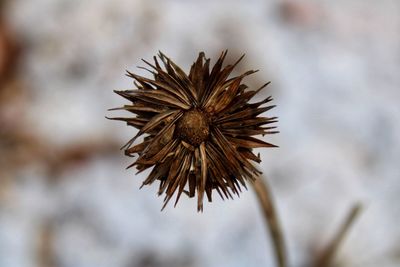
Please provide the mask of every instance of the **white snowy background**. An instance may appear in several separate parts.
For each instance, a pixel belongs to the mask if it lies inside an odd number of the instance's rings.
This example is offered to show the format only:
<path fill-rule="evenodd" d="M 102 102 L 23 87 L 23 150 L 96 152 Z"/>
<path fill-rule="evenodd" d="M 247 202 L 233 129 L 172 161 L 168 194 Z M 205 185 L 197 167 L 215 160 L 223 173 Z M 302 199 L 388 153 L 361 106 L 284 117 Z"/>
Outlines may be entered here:
<path fill-rule="evenodd" d="M 111 90 L 132 88 L 132 81 L 123 75 L 126 69 L 140 73 L 141 58 L 150 60 L 160 49 L 187 70 L 201 50 L 213 60 L 225 49 L 229 49 L 228 60 L 232 61 L 245 52 L 246 56 L 238 70 L 257 69 L 261 70 L 246 80 L 253 87 L 272 81 L 260 97 L 272 95 L 277 106 L 268 114 L 279 116 L 279 135 L 264 137 L 281 148 L 260 150 L 262 161 L 261 168 L 268 179 L 274 194 L 288 247 L 290 266 L 307 267 L 315 256 L 315 250 L 329 241 L 353 204 L 360 201 L 363 205 L 363 212 L 347 236 L 336 257 L 337 266 L 388 267 L 400 266 L 400 4 L 398 0 L 283 1 L 228 1 L 62 0 L 12 0 L 7 3 L 6 19 L 24 43 L 24 60 L 19 69 L 24 82 L 29 88 L 31 96 L 22 119 L 31 133 L 40 137 L 49 146 L 67 146 L 92 140 L 112 139 L 121 146 L 134 134 L 134 130 L 119 122 L 105 120 L 104 116 L 120 115 L 106 110 L 126 104 L 125 100 L 114 94 Z M 162 199 L 156 196 L 157 186 L 139 188 L 145 174 L 136 176 L 134 170 L 124 170 L 132 161 L 116 148 L 114 152 L 92 157 L 83 164 L 71 165 L 51 183 L 42 161 L 20 167 L 12 172 L 7 191 L 0 199 L 0 267 L 112 267 L 150 267 L 155 266 L 178 267 L 242 267 L 275 266 L 272 250 L 254 192 L 245 190 L 239 199 L 222 201 L 216 196 L 213 203 L 206 203 L 204 214 L 196 213 L 196 200 L 183 197 L 175 210 L 171 204 L 161 213 Z M 40 232 L 50 224 L 52 263 L 47 266 L 39 258 Z"/>

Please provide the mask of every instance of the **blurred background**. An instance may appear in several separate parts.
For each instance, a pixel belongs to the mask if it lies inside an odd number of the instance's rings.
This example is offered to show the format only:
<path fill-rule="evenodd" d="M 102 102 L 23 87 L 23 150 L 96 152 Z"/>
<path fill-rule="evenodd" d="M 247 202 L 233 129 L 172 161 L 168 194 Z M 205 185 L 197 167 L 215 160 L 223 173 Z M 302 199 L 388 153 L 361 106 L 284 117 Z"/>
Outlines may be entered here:
<path fill-rule="evenodd" d="M 223 49 L 229 49 L 229 63 L 245 52 L 246 57 L 237 70 L 261 69 L 246 81 L 252 88 L 273 81 L 260 97 L 273 96 L 277 105 L 269 114 L 279 116 L 279 135 L 265 137 L 281 148 L 260 150 L 263 161 L 260 167 L 270 182 L 287 241 L 291 266 L 311 266 L 321 247 L 330 241 L 353 203 L 360 201 L 364 206 L 363 213 L 348 234 L 335 259 L 336 266 L 390 267 L 400 265 L 400 2 L 396 0 L 284 1 L 231 1 L 62 0 L 2 0 L 0 6 L 0 267 L 199 267 L 274 266 L 272 250 L 254 192 L 250 190 L 243 193 L 239 199 L 206 203 L 204 214 L 196 213 L 196 199 L 182 199 L 175 209 L 170 205 L 161 213 L 162 199 L 156 196 L 156 185 L 138 190 L 144 177 L 124 168 L 132 162 L 118 149 L 136 132 L 122 123 L 106 120 L 104 116 L 117 116 L 119 112 L 107 112 L 108 108 L 122 106 L 126 101 L 114 94 L 111 90 L 133 88 L 132 80 L 124 76 L 126 69 L 143 74 L 136 66 L 142 65 L 141 58 L 149 60 L 160 49 L 187 71 L 201 50 L 214 61 Z"/>

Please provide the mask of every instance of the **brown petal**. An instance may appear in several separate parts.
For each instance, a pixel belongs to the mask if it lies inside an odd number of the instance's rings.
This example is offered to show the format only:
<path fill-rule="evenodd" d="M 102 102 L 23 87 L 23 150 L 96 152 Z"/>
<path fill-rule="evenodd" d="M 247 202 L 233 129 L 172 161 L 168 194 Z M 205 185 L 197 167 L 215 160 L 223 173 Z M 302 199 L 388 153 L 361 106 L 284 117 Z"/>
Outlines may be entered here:
<path fill-rule="evenodd" d="M 115 117 L 105 117 L 108 119 L 112 120 L 116 120 L 123 121 L 127 123 L 127 125 L 132 126 L 138 129 L 142 128 L 148 121 L 148 119 L 135 117 L 135 118 L 116 117 Z"/>
<path fill-rule="evenodd" d="M 206 181 L 207 177 L 207 164 L 206 151 L 205 144 L 204 142 L 200 144 L 199 149 L 200 153 L 201 169 L 201 177 L 200 184 L 198 190 L 198 211 L 203 211 L 203 198 L 205 190 Z"/>
<path fill-rule="evenodd" d="M 205 59 L 205 55 L 204 52 L 200 52 L 198 57 L 196 61 L 192 66 L 189 74 L 189 78 L 191 81 L 196 91 L 199 98 L 204 94 L 205 86 L 205 73 L 203 72 L 208 72 L 207 65 L 206 68 L 203 67 L 203 59 Z M 208 63 L 209 65 L 209 59 L 208 61 L 206 59 L 206 65 Z"/>
<path fill-rule="evenodd" d="M 160 190 L 158 194 L 162 194 L 166 188 L 166 195 L 162 209 L 163 210 L 166 206 L 169 201 L 172 197 L 179 183 L 180 178 L 184 177 L 185 180 L 191 164 L 188 156 L 189 152 L 182 146 L 180 146 L 181 150 L 177 152 L 171 166 L 168 176 L 164 185 Z"/>
<path fill-rule="evenodd" d="M 184 100 L 186 104 L 187 104 L 191 103 L 186 93 L 186 90 L 174 75 L 172 75 L 169 73 L 164 71 L 160 66 L 158 62 L 156 57 L 153 57 L 153 58 L 155 62 L 156 66 L 154 66 L 145 60 L 142 59 L 144 62 L 156 70 L 158 71 L 155 75 L 156 79 L 162 83 L 158 83 L 159 87 L 171 92 L 171 93 L 176 94 Z"/>
<path fill-rule="evenodd" d="M 179 188 L 178 192 L 174 206 L 176 206 L 187 182 L 188 182 L 190 169 L 192 162 L 193 153 L 188 153 L 185 159 L 185 162 L 182 168 L 182 174 L 179 179 Z"/>
<path fill-rule="evenodd" d="M 237 77 L 235 77 L 227 81 L 226 80 L 231 73 L 237 64 L 241 61 L 244 56 L 244 54 L 237 62 L 232 65 L 230 65 L 226 66 L 223 70 L 218 73 L 212 78 L 211 83 L 207 85 L 207 92 L 204 97 L 202 103 L 203 101 L 203 107 L 208 106 L 215 101 L 215 97 L 217 96 L 228 87 L 229 87 L 232 82 L 237 79 L 240 79 L 255 72 L 257 72 L 252 70 L 245 73 Z M 226 54 L 222 56 L 225 58 Z"/>
<path fill-rule="evenodd" d="M 243 136 L 234 138 L 235 137 L 231 137 L 227 136 L 226 138 L 230 141 L 231 144 L 238 147 L 252 148 L 265 147 L 277 147 L 277 146 L 263 141 L 252 137 Z"/>
<path fill-rule="evenodd" d="M 151 184 L 152 183 L 156 180 L 158 179 L 161 180 L 164 176 L 166 180 L 166 178 L 172 162 L 172 158 L 169 159 L 163 163 L 162 163 L 155 165 L 155 166 L 149 175 L 146 179 L 142 184 L 141 188 L 145 185 Z"/>
<path fill-rule="evenodd" d="M 145 154 L 149 156 L 155 155 L 159 151 L 171 140 L 172 140 L 175 128 L 175 124 L 174 126 L 175 121 L 173 121 L 168 124 L 160 131 L 150 140 L 150 143 L 143 152 Z M 178 117 L 174 119 L 176 120 L 180 117 Z"/>
<path fill-rule="evenodd" d="M 251 99 L 259 92 L 268 85 L 271 83 L 269 82 L 265 84 L 258 89 L 244 92 L 236 97 L 235 98 L 231 103 L 232 103 L 225 111 L 226 113 L 230 113 L 247 104 L 250 99 Z"/>
<path fill-rule="evenodd" d="M 210 169 L 212 172 L 212 176 L 214 180 L 221 188 L 226 196 L 227 197 L 232 197 L 228 190 L 227 185 L 230 189 L 234 188 L 231 177 L 235 176 L 241 179 L 242 175 L 241 170 L 237 168 L 237 164 L 232 162 L 232 160 L 236 160 L 228 155 L 227 154 L 225 159 L 219 152 L 214 149 L 211 144 L 208 144 L 208 149 L 207 149 L 210 160 Z"/>
<path fill-rule="evenodd" d="M 135 90 L 134 93 L 134 97 L 143 101 L 151 103 L 158 103 L 162 105 L 167 105 L 171 107 L 177 107 L 183 109 L 188 110 L 191 106 L 183 102 L 165 91 L 158 90 L 148 91 Z"/>
<path fill-rule="evenodd" d="M 232 145 L 225 137 L 220 131 L 218 128 L 214 128 L 213 133 L 212 131 L 211 136 L 215 142 L 219 145 L 220 149 L 224 149 L 225 150 L 229 153 L 239 162 L 244 166 L 243 170 L 244 174 L 250 178 L 254 178 L 255 179 L 257 174 L 262 173 L 258 170 L 244 158 L 238 153 Z M 248 172 L 247 169 L 251 170 L 251 172 Z"/>
<path fill-rule="evenodd" d="M 170 97 L 174 97 L 175 98 L 184 104 L 189 105 L 188 98 L 181 94 L 179 90 L 176 89 L 176 87 L 172 87 L 167 84 L 162 82 L 149 79 L 142 76 L 137 75 L 128 71 L 127 72 L 129 77 L 131 77 L 142 83 L 145 82 L 149 84 L 151 84 L 157 87 L 157 90 L 147 90 L 142 92 L 150 92 L 166 90 L 164 91 L 169 94 Z"/>
<path fill-rule="evenodd" d="M 196 177 L 194 173 L 192 171 L 189 175 L 189 197 L 191 198 L 195 196 L 196 181 Z"/>
<path fill-rule="evenodd" d="M 261 161 L 259 154 L 258 155 L 257 157 L 254 153 L 251 153 L 253 152 L 249 149 L 243 148 L 239 148 L 238 150 L 241 155 L 246 158 L 256 162 L 258 163 L 262 162 Z"/>
<path fill-rule="evenodd" d="M 213 89 L 216 83 L 218 74 L 220 73 L 224 59 L 225 59 L 227 52 L 227 50 L 225 50 L 220 56 L 216 63 L 214 65 L 212 69 L 206 84 L 205 91 L 201 99 L 201 103 L 204 103 Z"/>
<path fill-rule="evenodd" d="M 181 116 L 182 116 L 182 111 L 172 110 L 155 116 L 146 124 L 142 127 L 139 131 L 124 147 L 126 146 L 130 146 L 139 136 L 148 131 L 150 131 L 156 127 L 161 125 L 162 122 L 163 124 L 165 120 L 170 117 L 171 118 L 175 119 Z"/>
<path fill-rule="evenodd" d="M 181 83 L 186 90 L 187 96 L 194 102 L 193 104 L 197 105 L 198 103 L 198 98 L 197 93 L 190 81 L 189 78 L 182 69 L 171 60 L 167 57 L 161 52 L 159 50 L 159 56 L 162 61 L 163 61 L 164 65 L 167 65 L 172 66 L 173 69 L 175 74 L 179 79 Z"/>
<path fill-rule="evenodd" d="M 238 120 L 227 122 L 222 123 L 220 124 L 221 128 L 244 128 L 252 126 L 259 126 L 273 123 L 277 122 L 277 117 L 265 118 L 267 117 L 258 117 L 249 119 L 242 120 Z"/>
<path fill-rule="evenodd" d="M 234 137 L 242 135 L 249 135 L 247 136 L 257 135 L 272 134 L 280 132 L 278 131 L 267 131 L 270 129 L 274 129 L 277 127 L 266 127 L 264 128 L 256 126 L 254 129 L 250 128 L 225 128 L 221 129 L 221 132 L 226 135 L 229 135 Z"/>
<path fill-rule="evenodd" d="M 125 155 L 132 156 L 133 156 L 133 154 L 137 153 L 141 153 L 147 146 L 150 142 L 151 141 L 147 141 L 143 142 L 139 144 L 129 148 L 125 150 Z"/>
<path fill-rule="evenodd" d="M 241 79 L 237 79 L 229 86 L 227 90 L 222 93 L 222 95 L 218 100 L 216 95 L 212 96 L 209 101 L 205 106 L 206 110 L 210 110 L 211 112 L 209 113 L 213 114 L 218 113 L 224 109 L 234 98 L 237 94 L 241 81 Z M 215 96 L 214 98 L 212 97 Z"/>
<path fill-rule="evenodd" d="M 181 145 L 179 145 L 176 150 L 175 153 L 173 161 L 170 167 L 169 173 L 165 183 L 160 189 L 158 193 L 160 195 L 168 188 L 173 185 L 172 184 L 172 183 L 179 172 L 183 162 L 183 159 L 185 155 L 185 148 Z"/>
<path fill-rule="evenodd" d="M 150 131 L 166 121 L 169 118 L 175 118 L 183 114 L 182 113 L 182 112 L 178 110 L 170 110 L 163 113 L 159 114 L 155 116 L 145 125 L 140 130 L 138 134 L 137 133 L 138 136 L 146 132 Z"/>
<path fill-rule="evenodd" d="M 224 115 L 221 116 L 213 122 L 218 123 L 219 123 L 237 120 L 240 120 L 248 118 L 255 117 L 275 107 L 276 106 L 267 106 L 269 107 L 257 108 L 247 108 L 243 110 L 241 110 L 232 114 Z"/>
<path fill-rule="evenodd" d="M 179 142 L 179 141 L 175 139 L 173 140 L 172 140 L 154 155 L 150 157 L 149 158 L 148 154 L 143 154 L 137 159 L 136 164 L 140 164 L 153 165 L 163 161 L 168 155 L 170 153 L 175 150 Z"/>
<path fill-rule="evenodd" d="M 138 114 L 139 112 L 143 112 L 160 113 L 165 111 L 167 107 L 163 106 L 155 105 L 150 105 L 152 104 L 136 101 L 130 105 L 125 105 L 122 107 L 117 108 L 109 109 L 109 111 L 118 110 L 125 110 Z"/>

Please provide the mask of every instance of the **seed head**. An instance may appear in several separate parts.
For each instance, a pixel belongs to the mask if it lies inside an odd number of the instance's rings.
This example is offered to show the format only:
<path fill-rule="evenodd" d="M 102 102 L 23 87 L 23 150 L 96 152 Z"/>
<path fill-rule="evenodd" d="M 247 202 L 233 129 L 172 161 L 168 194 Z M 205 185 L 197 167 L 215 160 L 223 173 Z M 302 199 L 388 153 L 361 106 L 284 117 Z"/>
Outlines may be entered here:
<path fill-rule="evenodd" d="M 202 211 L 204 194 L 212 202 L 212 191 L 217 191 L 221 198 L 233 198 L 233 194 L 239 195 L 242 187 L 246 188 L 246 180 L 254 181 L 261 172 L 250 161 L 260 163 L 261 159 L 252 152 L 255 147 L 276 147 L 252 136 L 276 133 L 275 128 L 276 117 L 258 117 L 275 106 L 262 106 L 272 100 L 271 96 L 256 103 L 248 103 L 258 92 L 270 83 L 267 83 L 257 90 L 249 90 L 242 82 L 243 78 L 256 72 L 252 70 L 229 79 L 231 73 L 243 56 L 234 65 L 222 66 L 228 51 L 224 51 L 210 71 L 210 60 L 201 52 L 192 66 L 188 75 L 178 66 L 161 52 L 154 59 L 154 64 L 144 61 L 152 69 L 146 69 L 154 75 L 151 79 L 128 72 L 128 76 L 134 79 L 135 90 L 114 91 L 132 103 L 119 108 L 136 114 L 132 117 L 117 117 L 112 119 L 125 121 L 128 125 L 137 128 L 138 132 L 123 148 L 128 156 L 140 155 L 130 167 L 135 166 L 139 173 L 152 167 L 151 171 L 142 186 L 159 180 L 159 195 L 165 194 L 163 209 L 177 191 L 175 206 L 183 192 L 193 198 L 197 192 L 198 211 Z M 136 139 L 142 135 L 146 135 L 142 143 L 134 144 Z"/>
<path fill-rule="evenodd" d="M 177 137 L 182 140 L 187 142 L 193 146 L 199 146 L 202 142 L 206 141 L 209 135 L 209 124 L 207 116 L 199 109 L 191 109 L 183 114 L 183 116 L 178 120 L 177 125 L 176 131 Z"/>

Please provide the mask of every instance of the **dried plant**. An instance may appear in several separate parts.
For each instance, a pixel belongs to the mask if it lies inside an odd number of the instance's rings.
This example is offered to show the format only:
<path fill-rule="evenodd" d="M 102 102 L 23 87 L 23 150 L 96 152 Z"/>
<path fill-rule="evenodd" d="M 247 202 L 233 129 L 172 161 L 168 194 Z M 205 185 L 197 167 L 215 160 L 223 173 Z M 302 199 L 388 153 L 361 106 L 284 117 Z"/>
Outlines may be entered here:
<path fill-rule="evenodd" d="M 193 198 L 197 191 L 198 211 L 203 211 L 203 198 L 205 193 L 210 203 L 212 199 L 212 192 L 214 188 L 222 198 L 233 198 L 233 194 L 239 195 L 242 187 L 246 188 L 246 180 L 254 181 L 261 172 L 250 161 L 260 163 L 260 156 L 253 153 L 253 148 L 276 146 L 258 139 L 252 136 L 276 133 L 274 123 L 277 117 L 259 117 L 262 113 L 271 109 L 273 105 L 262 106 L 272 101 L 271 97 L 255 103 L 248 103 L 258 92 L 270 83 L 267 83 L 257 90 L 248 90 L 246 85 L 242 83 L 243 78 L 257 71 L 251 70 L 229 79 L 230 75 L 243 56 L 234 64 L 223 67 L 223 62 L 227 54 L 226 50 L 224 51 L 211 69 L 209 60 L 202 51 L 192 66 L 188 75 L 177 65 L 161 52 L 154 59 L 154 64 L 144 61 L 151 69 L 144 68 L 153 74 L 154 78 L 150 79 L 128 72 L 128 76 L 134 79 L 136 90 L 114 91 L 133 103 L 112 110 L 123 109 L 136 115 L 132 117 L 118 117 L 110 119 L 125 121 L 129 125 L 138 128 L 138 132 L 123 148 L 128 156 L 139 155 L 136 161 L 127 168 L 135 166 L 139 173 L 153 166 L 154 167 L 141 186 L 151 184 L 159 179 L 159 195 L 165 194 L 163 209 L 177 190 L 175 206 L 183 192 Z M 135 140 L 146 133 L 143 142 L 134 145 Z"/>

